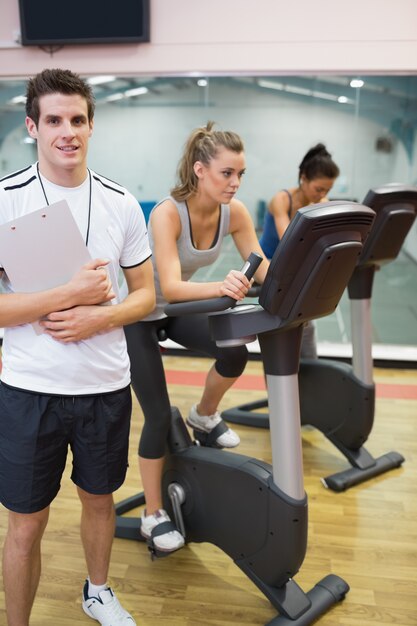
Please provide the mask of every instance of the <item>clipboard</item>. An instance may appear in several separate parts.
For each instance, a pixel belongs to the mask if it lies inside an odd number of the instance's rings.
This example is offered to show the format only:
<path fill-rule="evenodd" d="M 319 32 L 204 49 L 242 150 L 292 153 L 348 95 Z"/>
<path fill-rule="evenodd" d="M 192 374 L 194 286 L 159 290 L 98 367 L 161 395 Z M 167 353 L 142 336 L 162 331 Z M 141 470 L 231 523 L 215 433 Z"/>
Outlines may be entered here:
<path fill-rule="evenodd" d="M 68 282 L 75 273 L 91 259 L 89 252 L 66 200 L 62 200 L 6 223 L 0 226 L 0 265 L 5 271 L 14 292 L 29 293 L 50 289 Z M 41 334 L 45 331 L 36 321 L 31 324 L 36 334 Z"/>
<path fill-rule="evenodd" d="M 91 257 L 66 200 L 62 200 L 25 215 L 0 226 L 0 266 L 4 268 L 14 292 L 23 292 L 30 293 L 50 289 L 68 282 L 71 278 Z"/>

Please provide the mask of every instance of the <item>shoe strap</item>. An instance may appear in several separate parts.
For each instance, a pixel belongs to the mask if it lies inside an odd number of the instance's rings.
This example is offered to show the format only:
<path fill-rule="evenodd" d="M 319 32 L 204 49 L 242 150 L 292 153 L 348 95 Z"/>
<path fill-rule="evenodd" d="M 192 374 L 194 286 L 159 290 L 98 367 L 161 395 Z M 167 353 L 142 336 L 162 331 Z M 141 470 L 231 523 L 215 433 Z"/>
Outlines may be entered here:
<path fill-rule="evenodd" d="M 155 537 L 163 535 L 173 531 L 174 531 L 178 530 L 174 523 L 170 520 L 171 521 L 166 521 L 156 525 L 153 529 L 152 528 L 151 535 L 152 539 L 156 538 Z"/>
<path fill-rule="evenodd" d="M 198 438 L 201 444 L 208 447 L 213 446 L 219 447 L 219 444 L 217 444 L 217 439 L 223 434 L 229 430 L 228 426 L 222 418 L 221 421 L 208 433 L 204 433 L 198 432 Z"/>

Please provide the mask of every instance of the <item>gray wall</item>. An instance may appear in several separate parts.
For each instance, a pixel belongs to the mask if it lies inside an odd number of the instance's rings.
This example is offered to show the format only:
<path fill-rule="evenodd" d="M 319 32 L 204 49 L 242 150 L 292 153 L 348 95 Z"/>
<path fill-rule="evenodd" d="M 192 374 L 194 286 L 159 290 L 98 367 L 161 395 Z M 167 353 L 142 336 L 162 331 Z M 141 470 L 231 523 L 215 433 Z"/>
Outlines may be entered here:
<path fill-rule="evenodd" d="M 166 99 L 148 100 L 146 105 L 120 107 L 114 104 L 97 105 L 94 134 L 90 144 L 89 164 L 92 168 L 126 186 L 140 200 L 157 200 L 165 195 L 174 181 L 176 169 L 184 142 L 192 129 L 212 119 L 225 129 L 234 130 L 242 136 L 246 148 L 247 170 L 238 195 L 254 213 L 260 199 L 268 200 L 279 188 L 296 184 L 299 163 L 306 150 L 318 141 L 324 142 L 341 169 L 341 174 L 332 191 L 332 196 L 362 199 L 369 188 L 393 181 L 408 183 L 416 181 L 415 167 L 410 167 L 402 142 L 395 141 L 390 155 L 375 151 L 375 139 L 386 131 L 380 125 L 363 118 L 355 119 L 352 108 L 311 105 L 293 100 L 225 86 L 211 89 L 208 104 L 199 102 L 195 95 L 171 94 Z M 33 145 L 21 143 L 27 134 L 23 125 L 8 135 L 0 148 L 0 175 L 4 175 L 29 163 L 37 156 Z"/>

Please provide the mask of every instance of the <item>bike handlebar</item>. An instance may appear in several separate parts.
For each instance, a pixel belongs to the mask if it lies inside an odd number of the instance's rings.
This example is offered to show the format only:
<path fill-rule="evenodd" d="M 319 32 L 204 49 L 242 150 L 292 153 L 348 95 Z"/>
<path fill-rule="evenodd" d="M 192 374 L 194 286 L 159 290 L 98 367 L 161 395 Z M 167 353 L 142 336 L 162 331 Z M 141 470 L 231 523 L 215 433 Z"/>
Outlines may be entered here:
<path fill-rule="evenodd" d="M 221 297 L 199 300 L 187 301 L 175 303 L 170 303 L 166 305 L 164 311 L 169 316 L 175 316 L 191 314 L 215 312 L 223 311 L 229 308 L 233 308 L 237 304 L 237 300 L 229 296 L 221 296 Z M 263 257 L 256 253 L 252 252 L 249 256 L 241 270 L 249 280 L 253 277 L 260 264 L 263 260 Z"/>

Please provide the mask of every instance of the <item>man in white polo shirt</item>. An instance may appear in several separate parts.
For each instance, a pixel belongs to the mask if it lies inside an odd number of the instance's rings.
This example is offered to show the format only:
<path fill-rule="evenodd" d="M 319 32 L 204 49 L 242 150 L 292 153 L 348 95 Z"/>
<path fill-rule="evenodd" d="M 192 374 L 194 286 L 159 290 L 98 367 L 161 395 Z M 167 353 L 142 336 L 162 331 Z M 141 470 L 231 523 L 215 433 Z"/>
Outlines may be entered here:
<path fill-rule="evenodd" d="M 123 327 L 146 316 L 155 306 L 152 266 L 145 223 L 138 203 L 128 190 L 87 168 L 87 147 L 93 129 L 94 99 L 89 85 L 77 75 L 67 70 L 54 69 L 43 71 L 30 80 L 27 87 L 26 124 L 29 135 L 37 141 L 38 162 L 0 180 L 0 225 L 63 199 L 67 201 L 92 259 L 77 272 L 69 282 L 53 289 L 32 293 L 16 293 L 5 271 L 1 270 L 3 291 L 0 295 L 0 326 L 4 327 L 3 360 L 0 389 L 0 500 L 9 512 L 9 523 L 3 551 L 3 574 L 8 626 L 27 626 L 39 581 L 41 565 L 41 540 L 47 524 L 50 504 L 58 493 L 69 446 L 73 456 L 72 480 L 76 485 L 82 506 L 81 533 L 88 573 L 83 592 L 82 605 L 86 614 L 105 626 L 133 626 L 135 620 L 120 604 L 107 582 L 115 519 L 112 493 L 123 484 L 127 468 L 129 427 L 131 414 L 130 369 Z M 122 301 L 119 295 L 117 277 L 121 266 L 130 292 Z M 43 332 L 35 331 L 35 321 Z"/>

